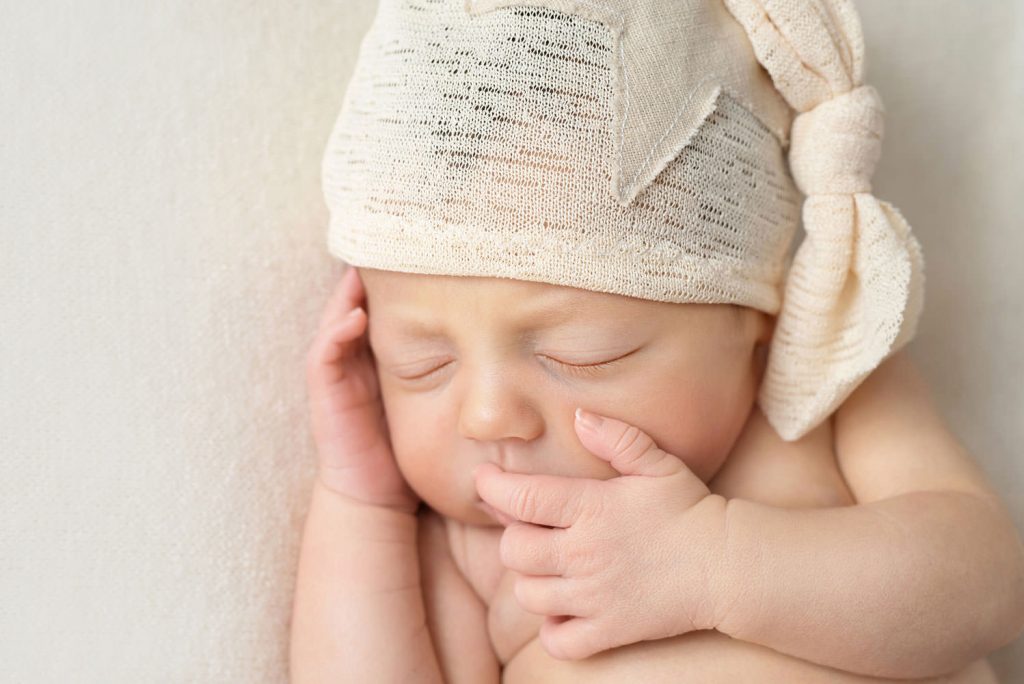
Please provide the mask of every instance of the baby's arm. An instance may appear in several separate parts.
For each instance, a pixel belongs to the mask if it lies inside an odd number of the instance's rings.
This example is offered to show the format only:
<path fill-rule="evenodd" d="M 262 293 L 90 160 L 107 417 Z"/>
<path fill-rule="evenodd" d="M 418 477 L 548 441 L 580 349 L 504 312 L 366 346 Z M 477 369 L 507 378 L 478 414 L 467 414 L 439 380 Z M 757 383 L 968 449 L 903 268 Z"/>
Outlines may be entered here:
<path fill-rule="evenodd" d="M 302 540 L 291 628 L 291 680 L 299 684 L 305 682 L 444 682 L 427 625 L 421 588 L 417 550 L 417 518 L 412 514 L 354 501 L 322 485 L 318 478 L 314 488 Z"/>
<path fill-rule="evenodd" d="M 907 678 L 933 676 L 952 672 L 1014 640 L 1024 626 L 1024 547 L 1000 499 L 936 412 L 923 380 L 906 355 L 898 353 L 881 365 L 846 401 L 835 416 L 836 459 L 859 505 L 839 508 L 784 509 L 742 499 L 731 499 L 727 507 L 727 565 L 733 571 L 722 590 L 732 598 L 724 602 L 717 629 L 733 637 L 836 668 L 869 675 Z"/>
<path fill-rule="evenodd" d="M 366 296 L 356 270 L 349 266 L 327 304 L 318 333 L 307 355 L 307 381 L 312 429 L 318 457 L 318 471 L 302 538 L 291 622 L 290 680 L 294 682 L 443 682 L 427 624 L 417 551 L 417 498 L 402 477 L 391 450 L 373 361 L 365 335 L 368 321 L 366 311 L 359 306 Z"/>
<path fill-rule="evenodd" d="M 833 508 L 787 509 L 713 494 L 678 457 L 663 451 L 639 428 L 608 416 L 594 431 L 575 426 L 583 446 L 615 467 L 621 476 L 607 480 L 504 473 L 494 465 L 479 468 L 476 485 L 483 500 L 517 520 L 502 533 L 502 563 L 518 573 L 515 598 L 526 611 L 546 616 L 539 637 L 546 651 L 557 658 L 578 659 L 620 645 L 710 629 L 804 660 L 852 673 L 878 677 L 917 678 L 951 674 L 1017 637 L 1024 619 L 1024 553 L 1015 529 L 1000 501 L 932 408 L 923 382 L 906 359 L 891 358 L 849 398 L 836 417 L 839 458 L 859 505 Z"/>

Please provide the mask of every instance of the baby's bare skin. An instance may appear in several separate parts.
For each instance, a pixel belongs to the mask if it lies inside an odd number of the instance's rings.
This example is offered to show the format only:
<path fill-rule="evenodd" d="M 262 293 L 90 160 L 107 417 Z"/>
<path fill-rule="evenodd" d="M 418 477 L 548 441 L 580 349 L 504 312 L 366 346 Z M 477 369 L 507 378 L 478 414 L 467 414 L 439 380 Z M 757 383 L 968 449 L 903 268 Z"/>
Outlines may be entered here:
<path fill-rule="evenodd" d="M 383 678 L 413 676 L 416 681 L 492 681 L 506 661 L 505 679 L 530 672 L 552 677 L 606 664 L 608 674 L 624 664 L 642 666 L 635 657 L 646 648 L 676 658 L 676 650 L 664 651 L 666 641 L 693 648 L 688 664 L 728 647 L 738 668 L 763 668 L 767 682 L 772 667 L 804 662 L 757 643 L 787 646 L 796 635 L 791 624 L 770 631 L 736 606 L 729 623 L 750 638 L 742 641 L 706 631 L 630 646 L 576 663 L 551 659 L 529 635 L 518 648 L 501 643 L 499 619 L 487 633 L 488 607 L 511 605 L 496 593 L 503 583 L 491 564 L 491 592 L 467 565 L 473 558 L 487 560 L 487 554 L 465 554 L 461 571 L 444 544 L 452 538 L 435 514 L 413 519 L 411 491 L 392 486 L 391 448 L 408 486 L 457 529 L 490 528 L 492 537 L 502 531 L 478 505 L 472 479 L 473 466 L 490 460 L 508 471 L 609 479 L 617 473 L 581 446 L 571 427 L 572 408 L 578 405 L 640 425 L 717 491 L 734 498 L 753 482 L 752 507 L 760 496 L 781 511 L 796 482 L 805 505 L 836 505 L 828 490 L 843 481 L 816 451 L 805 454 L 817 469 L 802 470 L 803 460 L 753 448 L 754 457 L 738 458 L 760 374 L 759 348 L 771 332 L 758 313 L 721 305 L 671 305 L 578 290 L 571 306 L 588 314 L 561 327 L 532 327 L 536 323 L 554 323 L 554 313 L 516 317 L 524 303 L 538 303 L 551 285 L 494 279 L 475 281 L 364 270 L 374 323 L 369 329 L 392 444 L 372 436 L 384 414 L 367 403 L 359 420 L 337 413 L 346 430 L 320 429 L 324 434 L 357 436 L 363 460 L 346 462 L 343 440 L 318 438 L 325 487 L 316 487 L 303 543 L 292 642 L 295 681 L 327 672 Z M 930 472 L 967 472 L 938 468 L 935 460 L 925 472 L 883 477 L 892 464 L 880 461 L 877 477 L 849 481 L 857 492 L 878 498 L 891 482 L 935 484 Z M 624 360 L 616 367 L 582 379 L 561 368 L 570 358 L 595 363 L 620 352 Z M 436 336 L 407 335 L 408 316 L 429 313 Z M 981 551 L 1004 540 L 973 528 Z M 823 637 L 850 632 L 842 614 Z M 836 433 L 840 448 L 855 443 L 857 430 Z M 990 560 L 985 577 L 1002 578 L 1003 567 Z M 892 446 L 876 433 L 881 456 L 892 457 Z M 967 476 L 945 483 L 983 486 Z M 1000 613 L 1002 630 L 1017 616 Z M 346 396 L 333 386 L 321 396 Z M 564 358 L 552 365 L 537 354 Z M 969 613 L 972 606 L 954 606 L 954 612 Z M 787 538 L 777 535 L 774 542 L 785 548 Z M 846 654 L 822 652 L 824 660 Z"/>
<path fill-rule="evenodd" d="M 503 668 L 502 682 L 616 682 L 633 679 L 640 681 L 761 682 L 815 682 L 858 683 L 895 681 L 985 683 L 997 682 L 987 660 L 981 659 L 950 676 L 901 680 L 857 675 L 795 658 L 756 644 L 734 639 L 711 629 L 667 639 L 638 643 L 608 651 L 583 661 L 556 660 L 544 651 L 537 636 L 540 619 L 519 609 L 512 594 L 511 573 L 502 570 L 496 554 L 499 535 L 492 528 L 470 527 L 430 514 L 422 521 L 423 561 L 450 564 L 443 555 L 450 552 L 455 566 L 473 587 L 484 594 L 488 608 L 485 626 Z M 854 500 L 836 466 L 831 449 L 831 421 L 796 443 L 785 443 L 776 436 L 756 407 L 726 465 L 711 484 L 714 491 L 782 507 L 799 508 L 852 505 Z M 471 631 L 480 631 L 481 625 L 465 620 L 455 632 L 447 632 L 448 644 L 456 650 Z M 426 586 L 428 612 L 442 612 L 444 599 L 430 594 L 436 588 L 429 582 Z"/>

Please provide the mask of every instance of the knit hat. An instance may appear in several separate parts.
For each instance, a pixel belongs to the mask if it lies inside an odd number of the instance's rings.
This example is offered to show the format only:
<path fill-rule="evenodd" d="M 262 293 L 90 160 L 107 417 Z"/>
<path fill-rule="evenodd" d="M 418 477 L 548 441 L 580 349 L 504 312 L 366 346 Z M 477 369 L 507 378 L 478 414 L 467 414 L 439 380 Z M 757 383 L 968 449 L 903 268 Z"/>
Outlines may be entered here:
<path fill-rule="evenodd" d="M 923 303 L 923 260 L 919 245 L 897 208 L 871 195 L 870 179 L 880 154 L 884 112 L 876 89 L 863 84 L 864 50 L 860 21 L 850 0 L 380 0 L 323 156 L 323 188 L 330 215 L 328 250 L 352 266 L 416 273 L 500 277 L 543 282 L 666 302 L 734 303 L 778 316 L 757 403 L 783 440 L 799 439 L 829 416 L 873 369 L 913 337 Z M 802 217 L 805 236 L 790 263 L 790 247 Z"/>

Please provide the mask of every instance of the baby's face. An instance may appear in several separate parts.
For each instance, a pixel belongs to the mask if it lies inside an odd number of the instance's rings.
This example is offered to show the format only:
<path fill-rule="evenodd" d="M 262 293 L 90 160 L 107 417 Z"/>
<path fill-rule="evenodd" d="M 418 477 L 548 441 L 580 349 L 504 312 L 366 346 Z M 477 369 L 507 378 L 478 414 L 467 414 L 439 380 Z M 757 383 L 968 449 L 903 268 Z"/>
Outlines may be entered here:
<path fill-rule="evenodd" d="M 576 406 L 631 423 L 651 436 L 660 447 L 682 459 L 697 476 L 707 483 L 724 463 L 752 408 L 763 367 L 763 349 L 771 334 L 771 317 L 753 309 L 726 304 L 672 304 L 542 283 L 499 278 L 438 276 L 358 268 L 367 292 L 368 338 L 375 359 L 394 455 L 408 483 L 433 510 L 469 524 L 492 525 L 497 523 L 479 507 L 472 472 L 478 464 L 490 461 L 512 472 L 607 479 L 617 474 L 608 464 L 586 450 L 573 430 Z"/>

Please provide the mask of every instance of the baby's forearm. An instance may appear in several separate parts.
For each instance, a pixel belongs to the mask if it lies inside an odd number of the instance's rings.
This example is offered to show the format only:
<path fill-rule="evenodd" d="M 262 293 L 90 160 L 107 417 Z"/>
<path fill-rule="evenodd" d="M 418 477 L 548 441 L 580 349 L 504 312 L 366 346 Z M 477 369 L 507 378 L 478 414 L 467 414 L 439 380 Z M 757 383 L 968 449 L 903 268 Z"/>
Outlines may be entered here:
<path fill-rule="evenodd" d="M 1024 557 L 1020 541 L 1009 515 L 977 496 L 954 492 L 915 492 L 860 505 L 834 508 L 786 509 L 742 499 L 730 499 L 727 510 L 728 536 L 719 631 L 809 661 L 860 674 L 898 678 L 927 677 L 951 673 L 1013 640 L 1020 632 L 1024 615 Z"/>
<path fill-rule="evenodd" d="M 443 682 L 428 629 L 420 583 L 416 541 L 417 520 L 411 515 L 354 502 L 322 486 L 316 481 L 302 539 L 291 626 L 290 649 L 290 679 L 297 684 L 309 682 Z"/>

